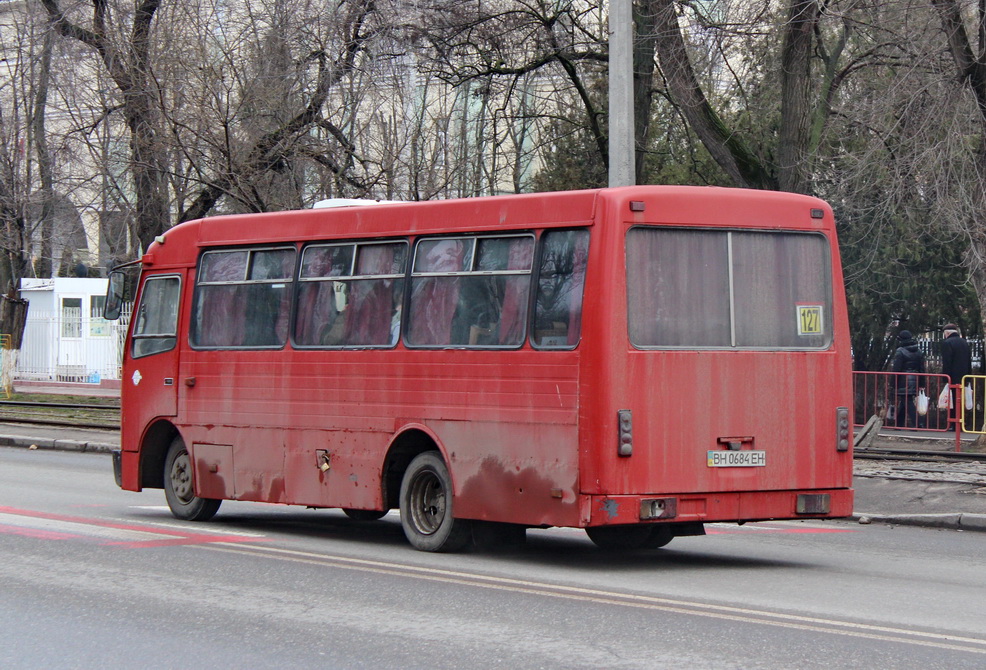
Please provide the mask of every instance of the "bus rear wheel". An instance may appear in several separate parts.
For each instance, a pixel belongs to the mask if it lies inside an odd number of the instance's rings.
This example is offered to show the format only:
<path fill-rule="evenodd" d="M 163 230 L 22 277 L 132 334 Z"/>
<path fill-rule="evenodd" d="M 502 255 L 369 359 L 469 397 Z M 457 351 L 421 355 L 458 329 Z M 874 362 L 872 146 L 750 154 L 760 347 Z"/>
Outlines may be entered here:
<path fill-rule="evenodd" d="M 219 509 L 222 500 L 202 498 L 195 495 L 193 483 L 191 458 L 181 437 L 177 436 L 171 443 L 166 457 L 163 484 L 168 505 L 173 515 L 178 519 L 194 521 L 205 521 L 213 517 Z"/>
<path fill-rule="evenodd" d="M 447 467 L 438 452 L 424 452 L 413 459 L 403 477 L 400 494 L 400 513 L 403 530 L 410 543 L 415 549 L 432 552 L 450 552 L 459 550 L 466 546 L 471 539 L 471 526 L 469 521 L 454 518 L 452 482 Z"/>
<path fill-rule="evenodd" d="M 663 525 L 617 525 L 609 526 L 586 527 L 586 532 L 592 542 L 602 549 L 610 551 L 632 551 L 644 549 L 656 549 L 664 546 L 672 540 L 674 535 L 670 527 Z"/>

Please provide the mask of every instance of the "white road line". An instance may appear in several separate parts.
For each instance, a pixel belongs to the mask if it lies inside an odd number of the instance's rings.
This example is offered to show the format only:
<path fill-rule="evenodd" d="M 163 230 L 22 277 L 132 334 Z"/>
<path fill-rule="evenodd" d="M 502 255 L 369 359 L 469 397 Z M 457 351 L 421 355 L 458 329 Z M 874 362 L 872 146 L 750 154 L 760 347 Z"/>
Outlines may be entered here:
<path fill-rule="evenodd" d="M 604 604 L 656 610 L 703 617 L 908 644 L 982 654 L 986 655 L 986 639 L 974 638 L 833 619 L 795 615 L 756 609 L 703 603 L 699 602 L 546 583 L 354 558 L 336 555 L 327 555 L 260 545 L 215 544 L 197 545 L 208 550 L 265 556 L 295 562 L 401 576 L 440 582 Z"/>

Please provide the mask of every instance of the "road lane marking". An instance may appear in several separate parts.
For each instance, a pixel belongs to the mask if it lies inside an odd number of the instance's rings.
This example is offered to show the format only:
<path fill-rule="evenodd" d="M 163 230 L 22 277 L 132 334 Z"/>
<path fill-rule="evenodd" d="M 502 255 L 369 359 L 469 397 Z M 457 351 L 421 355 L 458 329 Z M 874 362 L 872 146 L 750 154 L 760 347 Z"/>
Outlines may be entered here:
<path fill-rule="evenodd" d="M 55 514 L 0 506 L 0 533 L 49 540 L 79 540 L 96 541 L 99 545 L 129 548 L 148 548 L 165 546 L 190 545 L 220 542 L 229 543 L 265 541 L 266 537 L 239 532 L 207 533 L 192 532 L 171 524 L 163 529 L 150 524 L 136 524 Z"/>
<path fill-rule="evenodd" d="M 187 534 L 188 525 L 176 520 L 172 521 L 154 521 L 146 519 L 140 521 L 141 527 L 149 527 L 164 528 L 178 531 L 182 534 Z M 223 536 L 231 536 L 251 538 L 266 538 L 266 534 L 262 533 L 253 532 L 223 528 L 222 533 Z M 170 512 L 169 508 L 165 507 L 164 508 L 141 506 L 135 506 L 130 509 L 140 509 L 144 510 L 151 509 L 158 511 L 162 510 Z M 130 520 L 118 519 L 118 523 L 130 523 Z"/>
<path fill-rule="evenodd" d="M 753 624 L 781 627 L 791 629 L 967 652 L 986 655 L 986 639 L 824 618 L 661 597 L 554 584 L 450 570 L 325 554 L 261 545 L 229 545 L 214 543 L 207 545 L 197 545 L 208 550 L 254 556 L 262 556 L 299 563 L 345 569 L 489 589 L 601 604 L 637 608 Z"/>

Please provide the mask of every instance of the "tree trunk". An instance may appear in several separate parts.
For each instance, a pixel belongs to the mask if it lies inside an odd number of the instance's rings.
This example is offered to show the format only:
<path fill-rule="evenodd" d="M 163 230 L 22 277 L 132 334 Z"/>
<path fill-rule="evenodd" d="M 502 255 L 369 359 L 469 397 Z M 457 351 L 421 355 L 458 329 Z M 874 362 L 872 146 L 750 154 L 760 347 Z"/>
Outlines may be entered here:
<path fill-rule="evenodd" d="M 780 190 L 806 194 L 808 188 L 807 158 L 812 118 L 811 112 L 811 55 L 814 31 L 819 15 L 819 7 L 816 0 L 792 0 L 784 34 L 781 74 L 782 79 L 781 120 L 778 148 L 778 183 Z"/>
<path fill-rule="evenodd" d="M 633 3 L 633 13 L 636 32 L 633 54 L 633 90 L 635 157 L 635 173 L 638 184 L 643 173 L 649 137 L 649 132 L 653 100 L 654 75 L 656 69 L 655 54 L 657 37 L 655 32 L 658 9 L 654 0 L 640 0 Z"/>
<path fill-rule="evenodd" d="M 54 201 L 55 197 L 52 158 L 47 144 L 46 116 L 50 75 L 51 55 L 53 47 L 53 30 L 46 30 L 43 39 L 37 85 L 31 117 L 32 134 L 37 156 L 39 177 L 41 183 L 39 224 L 41 228 L 41 237 L 40 260 L 35 273 L 40 277 L 52 277 L 56 268 L 53 256 L 55 230 L 54 211 Z"/>
<path fill-rule="evenodd" d="M 657 52 L 671 98 L 680 109 L 691 127 L 716 162 L 737 186 L 750 188 L 777 189 L 777 184 L 758 158 L 751 152 L 737 135 L 728 128 L 714 110 L 702 90 L 690 61 L 677 17 L 674 0 L 652 0 L 655 17 L 655 33 Z"/>
<path fill-rule="evenodd" d="M 0 295 L 0 332 L 10 336 L 10 341 L 5 344 L 0 352 L 0 385 L 8 398 L 13 390 L 13 379 L 16 368 L 18 356 L 22 343 L 28 308 L 28 301 L 16 297 L 15 291 L 12 290 L 10 295 Z"/>
<path fill-rule="evenodd" d="M 18 298 L 12 290 L 9 294 L 0 296 L 0 333 L 10 335 L 11 339 L 10 349 L 21 349 L 28 308 L 28 301 Z"/>
<path fill-rule="evenodd" d="M 970 246 L 965 259 L 971 281 L 979 302 L 981 319 L 986 333 L 986 229 L 978 218 L 986 204 L 986 175 L 983 171 L 986 166 L 986 7 L 981 0 L 974 18 L 978 28 L 980 47 L 978 52 L 974 50 L 964 23 L 961 9 L 956 0 L 932 0 L 939 15 L 960 80 L 969 87 L 977 102 L 979 131 L 978 170 L 971 177 L 979 181 L 979 188 L 975 189 L 975 200 L 970 209 L 969 221 L 959 225 L 967 237 Z"/>

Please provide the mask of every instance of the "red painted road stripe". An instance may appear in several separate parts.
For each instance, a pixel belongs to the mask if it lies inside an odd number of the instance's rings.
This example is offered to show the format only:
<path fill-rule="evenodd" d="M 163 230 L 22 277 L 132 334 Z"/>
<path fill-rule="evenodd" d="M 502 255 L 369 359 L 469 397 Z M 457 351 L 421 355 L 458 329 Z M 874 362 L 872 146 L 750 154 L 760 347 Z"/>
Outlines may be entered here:
<path fill-rule="evenodd" d="M 129 524 L 28 510 L 0 506 L 0 514 L 16 515 L 21 517 L 42 519 L 85 526 L 111 529 L 163 536 L 159 539 L 130 541 L 111 540 L 86 537 L 84 530 L 77 533 L 44 530 L 27 527 L 0 524 L 0 532 L 52 540 L 81 539 L 95 539 L 100 545 L 133 548 L 147 548 L 165 546 L 192 545 L 225 542 L 239 543 L 265 541 L 265 538 L 247 537 L 239 535 L 205 534 L 185 531 L 179 528 L 162 529 L 151 526 Z"/>
<path fill-rule="evenodd" d="M 13 526 L 8 526 L 0 525 L 0 533 L 40 539 L 53 540 L 63 540 L 76 539 L 77 536 L 65 533 Z"/>

